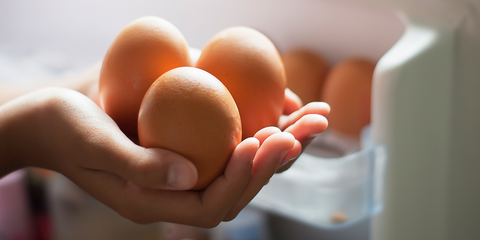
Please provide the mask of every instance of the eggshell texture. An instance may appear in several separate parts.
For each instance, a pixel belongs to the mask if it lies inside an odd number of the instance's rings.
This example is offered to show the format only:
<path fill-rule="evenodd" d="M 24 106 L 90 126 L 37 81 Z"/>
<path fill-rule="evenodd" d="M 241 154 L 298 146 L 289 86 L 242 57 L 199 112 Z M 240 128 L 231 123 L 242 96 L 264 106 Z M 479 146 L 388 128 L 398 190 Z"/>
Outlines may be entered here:
<path fill-rule="evenodd" d="M 259 130 L 268 126 L 276 126 L 282 113 L 284 100 L 284 92 L 286 85 L 285 75 L 283 65 L 280 56 L 273 43 L 265 36 L 261 33 L 253 29 L 245 27 L 234 27 L 222 31 L 214 36 L 207 44 L 204 48 L 197 62 L 196 67 L 203 69 L 214 75 L 225 85 L 232 95 L 238 107 L 242 121 L 243 139 L 253 136 Z"/>
<path fill-rule="evenodd" d="M 157 79 L 148 90 L 141 105 L 138 120 L 138 135 L 141 146 L 163 148 L 178 153 L 192 161 L 196 166 L 198 173 L 198 180 L 192 190 L 199 190 L 203 189 L 224 172 L 227 163 L 234 149 L 241 140 L 241 123 L 239 113 L 233 98 L 223 84 L 216 78 L 207 72 L 200 69 L 189 67 L 180 67 L 167 72 Z"/>
<path fill-rule="evenodd" d="M 356 58 L 351 58 L 340 63 L 331 70 L 326 79 L 323 94 L 323 101 L 327 102 L 330 106 L 331 110 L 327 118 L 329 122 L 329 127 L 342 133 L 351 135 L 359 138 L 362 128 L 370 123 L 370 119 L 371 85 L 375 64 L 367 60 Z"/>
<path fill-rule="evenodd" d="M 282 58 L 285 70 L 288 88 L 298 95 L 304 104 L 315 101 L 319 101 L 324 79 L 329 68 L 327 62 L 319 55 L 311 51 L 303 49 L 295 49 L 282 55 Z"/>
<path fill-rule="evenodd" d="M 146 92 L 152 83 L 161 75 L 169 70 L 180 66 L 191 66 L 187 42 L 184 37 L 176 27 L 167 21 L 157 17 L 143 17 L 127 25 L 119 34 L 111 45 L 104 59 L 100 75 L 99 85 L 100 101 L 102 107 L 107 114 L 112 117 L 122 130 L 127 133 L 137 135 L 137 121 L 140 104 Z"/>

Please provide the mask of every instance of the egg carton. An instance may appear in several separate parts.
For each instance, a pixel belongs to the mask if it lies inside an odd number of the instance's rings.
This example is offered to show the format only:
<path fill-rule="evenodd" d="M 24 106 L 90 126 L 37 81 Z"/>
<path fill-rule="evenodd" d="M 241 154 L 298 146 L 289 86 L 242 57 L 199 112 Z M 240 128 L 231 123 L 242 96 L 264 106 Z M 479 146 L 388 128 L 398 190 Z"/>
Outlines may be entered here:
<path fill-rule="evenodd" d="M 352 140 L 333 132 L 326 132 L 318 136 L 312 142 L 300 156 L 288 171 L 275 175 L 251 202 L 252 206 L 313 226 L 327 229 L 344 228 L 363 220 L 381 209 L 382 205 L 382 182 L 387 156 L 385 146 L 372 144 L 369 139 L 370 127 L 365 127 L 362 132 L 361 140 L 356 142 Z M 340 142 L 344 144 L 334 144 Z"/>

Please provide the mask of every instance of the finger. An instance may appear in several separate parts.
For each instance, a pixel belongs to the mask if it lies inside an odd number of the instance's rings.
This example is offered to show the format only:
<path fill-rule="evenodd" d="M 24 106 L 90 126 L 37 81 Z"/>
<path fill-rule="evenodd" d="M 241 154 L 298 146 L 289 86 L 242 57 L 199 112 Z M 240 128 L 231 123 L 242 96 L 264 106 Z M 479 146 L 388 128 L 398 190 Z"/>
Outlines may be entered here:
<path fill-rule="evenodd" d="M 80 141 L 84 148 L 89 150 L 87 157 L 83 156 L 77 156 L 76 162 L 82 167 L 93 170 L 100 170 L 112 173 L 117 175 L 142 187 L 171 190 L 182 190 L 191 188 L 197 182 L 197 170 L 193 163 L 184 157 L 174 152 L 164 149 L 159 149 L 153 148 L 147 149 L 139 146 L 134 143 L 124 134 L 120 130 L 117 125 L 102 112 L 105 115 L 97 114 L 93 114 L 84 125 L 89 127 L 96 134 L 89 136 L 87 139 Z M 95 106 L 99 112 L 103 111 Z"/>
<path fill-rule="evenodd" d="M 303 116 L 297 121 L 292 125 L 288 127 L 285 131 L 290 133 L 301 143 L 303 147 L 308 143 L 316 136 L 322 132 L 326 129 L 328 125 L 328 121 L 324 116 L 316 114 L 308 114 Z"/>
<path fill-rule="evenodd" d="M 279 167 L 279 169 L 285 165 L 289 162 L 293 161 L 298 158 L 302 151 L 302 146 L 300 142 L 296 140 L 293 148 L 286 154 Z M 269 136 L 270 136 L 275 133 L 281 132 L 279 128 L 273 127 L 267 127 L 262 129 L 253 136 L 258 139 L 261 145 Z M 276 171 L 279 172 L 279 170 Z"/>
<path fill-rule="evenodd" d="M 289 168 L 295 161 L 300 155 L 306 147 L 315 137 L 326 129 L 328 125 L 327 119 L 324 116 L 315 114 L 309 114 L 302 117 L 296 122 L 285 130 L 285 132 L 289 132 L 294 135 L 299 142 L 300 146 L 292 149 L 291 153 L 287 154 L 288 158 L 286 157 L 282 163 L 282 165 L 277 169 L 277 173 L 283 172 Z"/>
<path fill-rule="evenodd" d="M 298 158 L 302 152 L 302 147 L 301 143 L 297 140 L 295 140 L 295 143 L 291 150 L 288 152 L 282 160 L 282 161 L 276 172 L 281 172 L 278 170 L 283 168 L 282 167 L 291 162 L 292 162 Z"/>
<path fill-rule="evenodd" d="M 295 159 L 301 154 L 302 150 L 302 145 L 296 139 L 295 142 L 294 146 L 285 156 L 280 166 L 283 166 L 285 163 Z M 258 131 L 254 136 L 256 138 L 260 141 L 260 145 L 270 136 L 276 133 L 282 132 L 276 127 L 267 127 Z"/>
<path fill-rule="evenodd" d="M 299 120 L 302 117 L 308 114 L 316 114 L 320 115 L 325 116 L 330 112 L 330 107 L 327 103 L 323 102 L 311 102 L 306 105 L 300 109 L 294 112 L 287 116 L 282 116 L 280 119 L 279 124 L 279 128 L 282 130 L 286 129 L 289 126 L 293 124 Z"/>
<path fill-rule="evenodd" d="M 254 136 L 254 137 L 258 139 L 260 143 L 260 145 L 270 136 L 276 133 L 277 133 L 281 132 L 279 128 L 271 126 L 272 127 L 266 127 L 258 131 Z"/>
<path fill-rule="evenodd" d="M 247 185 L 250 179 L 254 158 L 259 149 L 260 143 L 256 138 L 246 138 L 235 150 L 224 174 L 218 178 L 205 190 L 203 199 L 206 205 L 204 206 L 208 209 L 217 209 L 216 212 L 221 211 L 219 221 L 221 221 L 238 199 Z M 225 196 L 222 198 L 218 196 Z"/>
<path fill-rule="evenodd" d="M 294 159 L 287 162 L 281 166 L 277 169 L 276 173 L 281 173 L 289 169 L 294 163 L 298 157 L 296 158 L 294 158 Z"/>
<path fill-rule="evenodd" d="M 284 105 L 284 109 L 283 114 L 285 115 L 289 115 L 294 112 L 300 109 L 303 105 L 303 104 L 300 98 L 293 92 L 288 88 L 286 88 L 285 91 Z"/>
<path fill-rule="evenodd" d="M 142 149 L 141 154 L 135 154 L 135 157 L 128 159 L 126 167 L 119 175 L 140 186 L 144 187 L 168 190 L 184 190 L 189 189 L 195 185 L 198 175 L 195 165 L 190 161 L 184 157 L 174 152 L 165 149 L 155 148 L 151 148 L 147 149 Z"/>
<path fill-rule="evenodd" d="M 285 156 L 292 148 L 295 144 L 295 139 L 290 133 L 280 132 L 281 133 L 276 133 L 267 138 L 260 147 L 254 159 L 252 170 L 248 184 L 241 195 L 225 217 L 224 220 L 227 221 L 231 220 L 236 217 L 239 212 L 250 202 L 272 176 Z"/>
<path fill-rule="evenodd" d="M 235 149 L 223 175 L 219 177 L 203 191 L 153 191 L 150 189 L 144 189 L 138 190 L 132 184 L 126 191 L 132 191 L 129 201 L 126 204 L 133 207 L 137 214 L 137 220 L 148 222 L 161 221 L 165 221 L 209 228 L 218 225 L 243 191 L 249 180 L 250 173 L 252 168 L 252 161 L 258 149 L 259 143 L 257 139 L 253 138 L 247 138 L 238 145 Z"/>
<path fill-rule="evenodd" d="M 248 183 L 252 165 L 252 160 L 258 148 L 258 139 L 248 138 L 238 145 L 231 157 L 224 175 L 218 178 L 204 191 L 167 191 L 140 187 L 113 174 L 102 171 L 97 171 L 85 169 L 79 169 L 79 171 L 67 171 L 68 176 L 81 187 L 93 196 L 115 210 L 121 215 L 137 223 L 149 223 L 159 221 L 164 221 L 208 228 L 216 226 L 220 222 L 231 207 L 235 203 L 243 189 Z"/>
<path fill-rule="evenodd" d="M 74 94 L 69 95 L 79 108 L 77 112 L 81 112 L 84 116 L 77 118 L 76 123 L 82 131 L 78 135 L 85 135 L 83 132 L 88 131 L 96 134 L 87 134 L 85 138 L 79 141 L 80 147 L 87 149 L 86 156 L 76 156 L 76 163 L 85 168 L 95 170 L 101 170 L 115 174 L 142 187 L 171 190 L 182 190 L 191 188 L 197 182 L 197 170 L 193 163 L 184 157 L 166 149 L 144 148 L 134 143 L 123 133 L 112 119 L 89 99 L 78 93 L 74 96 L 79 99 L 73 99 Z M 75 112 L 69 114 L 70 118 Z"/>
<path fill-rule="evenodd" d="M 189 160 L 171 151 L 159 149 L 146 149 L 135 144 L 120 130 L 115 122 L 90 99 L 76 91 L 65 89 L 53 88 L 39 93 L 52 96 L 53 101 L 48 120 L 52 130 L 57 132 L 53 151 L 56 155 L 55 164 L 51 163 L 52 167 L 61 169 L 75 166 L 93 170 L 101 170 L 115 174 L 136 184 L 145 187 L 161 189 L 187 189 L 195 184 L 197 176 L 195 167 Z"/>
<path fill-rule="evenodd" d="M 203 191 L 155 191 L 151 189 L 140 189 L 131 184 L 126 190 L 132 192 L 126 205 L 134 207 L 138 220 L 146 222 L 164 221 L 208 228 L 218 225 L 242 192 L 249 180 L 250 173 L 252 168 L 252 161 L 258 149 L 259 143 L 257 139 L 253 138 L 247 138 L 236 147 L 228 163 L 224 174 L 219 177 Z"/>

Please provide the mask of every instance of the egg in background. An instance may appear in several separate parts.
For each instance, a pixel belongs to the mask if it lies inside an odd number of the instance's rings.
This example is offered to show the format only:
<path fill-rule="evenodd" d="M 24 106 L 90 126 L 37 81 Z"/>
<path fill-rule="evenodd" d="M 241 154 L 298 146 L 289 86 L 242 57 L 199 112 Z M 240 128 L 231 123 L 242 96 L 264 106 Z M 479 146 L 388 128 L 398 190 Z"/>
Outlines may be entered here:
<path fill-rule="evenodd" d="M 224 30 L 215 35 L 205 46 L 195 66 L 210 73 L 216 77 L 225 85 L 232 95 L 236 103 L 239 110 L 242 123 L 243 139 L 253 136 L 259 130 L 268 126 L 277 126 L 280 117 L 283 111 L 284 93 L 286 86 L 285 74 L 282 61 L 276 48 L 272 42 L 263 34 L 253 29 L 246 27 L 233 27 Z"/>
<path fill-rule="evenodd" d="M 232 96 L 222 83 L 212 75 L 200 69 L 191 67 L 181 67 L 169 71 L 157 79 L 148 90 L 141 105 L 138 117 L 138 134 L 140 145 L 149 148 L 162 148 L 170 150 L 182 155 L 194 163 L 198 172 L 198 180 L 192 190 L 201 190 L 205 188 L 215 179 L 223 173 L 233 151 L 241 140 L 241 124 L 239 112 Z"/>
<path fill-rule="evenodd" d="M 100 104 L 104 110 L 119 126 L 123 131 L 129 134 L 136 135 L 138 114 L 141 102 L 146 92 L 150 86 L 159 76 L 168 71 L 175 68 L 185 66 L 191 66 L 188 45 L 184 37 L 178 29 L 171 23 L 161 18 L 148 16 L 136 20 L 128 25 L 120 32 L 111 45 L 104 59 L 100 75 L 99 86 Z"/>
<path fill-rule="evenodd" d="M 328 64 L 322 56 L 306 49 L 295 49 L 282 54 L 282 59 L 285 70 L 287 82 L 287 87 L 299 96 L 303 103 L 305 104 L 316 101 L 320 101 L 321 97 L 321 91 L 323 86 L 324 80 L 329 68 Z"/>
<path fill-rule="evenodd" d="M 362 128 L 366 126 L 370 123 L 371 104 L 371 92 L 372 80 L 375 64 L 368 60 L 360 58 L 349 58 L 334 66 L 329 73 L 326 78 L 322 93 L 322 100 L 330 105 L 331 111 L 327 117 L 329 124 L 329 128 L 352 137 L 359 138 Z"/>

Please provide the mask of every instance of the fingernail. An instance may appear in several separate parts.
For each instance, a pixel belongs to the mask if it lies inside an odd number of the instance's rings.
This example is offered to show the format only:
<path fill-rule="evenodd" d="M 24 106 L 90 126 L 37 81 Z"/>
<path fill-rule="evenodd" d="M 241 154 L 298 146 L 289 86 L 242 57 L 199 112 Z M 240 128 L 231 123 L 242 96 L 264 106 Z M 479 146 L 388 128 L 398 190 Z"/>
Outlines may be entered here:
<path fill-rule="evenodd" d="M 190 187 L 191 177 L 191 172 L 189 168 L 183 164 L 180 164 L 176 163 L 178 164 L 173 164 L 170 168 L 168 174 L 168 185 L 176 189 L 185 189 L 189 187 Z"/>

